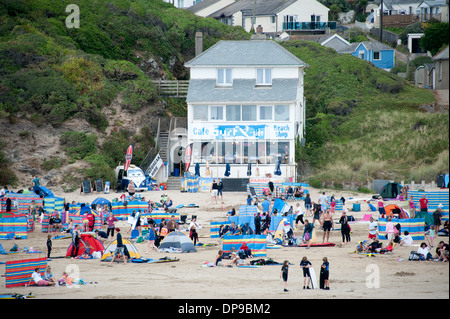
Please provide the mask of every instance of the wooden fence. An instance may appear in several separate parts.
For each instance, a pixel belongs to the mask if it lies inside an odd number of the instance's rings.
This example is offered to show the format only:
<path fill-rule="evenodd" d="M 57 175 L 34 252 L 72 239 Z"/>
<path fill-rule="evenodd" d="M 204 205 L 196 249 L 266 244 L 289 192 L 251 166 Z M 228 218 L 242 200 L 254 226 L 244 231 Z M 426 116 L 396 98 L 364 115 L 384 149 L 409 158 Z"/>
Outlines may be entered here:
<path fill-rule="evenodd" d="M 189 84 L 189 80 L 154 80 L 153 83 L 157 88 L 158 89 L 158 93 L 162 96 L 180 98 L 186 98 L 187 96 Z"/>

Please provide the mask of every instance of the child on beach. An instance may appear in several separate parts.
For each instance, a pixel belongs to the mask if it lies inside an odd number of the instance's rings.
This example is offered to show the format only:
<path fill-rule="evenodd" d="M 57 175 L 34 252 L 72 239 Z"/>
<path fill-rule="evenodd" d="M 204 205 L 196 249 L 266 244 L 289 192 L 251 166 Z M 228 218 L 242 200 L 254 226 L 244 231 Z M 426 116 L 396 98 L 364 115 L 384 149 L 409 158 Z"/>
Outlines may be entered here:
<path fill-rule="evenodd" d="M 434 225 L 431 225 L 429 230 L 425 233 L 427 240 L 427 241 L 431 248 L 432 248 L 434 244 L 435 232 Z"/>
<path fill-rule="evenodd" d="M 333 215 L 334 215 L 336 206 L 336 202 L 334 198 L 333 198 L 330 204 L 330 210 Z"/>
<path fill-rule="evenodd" d="M 323 263 L 321 267 L 320 276 L 320 289 L 329 290 L 330 290 L 329 285 L 329 263 L 326 256 L 323 259 Z"/>
<path fill-rule="evenodd" d="M 52 240 L 51 242 L 52 235 L 49 234 L 47 240 L 46 247 L 47 245 L 47 258 L 50 258 L 50 256 L 52 248 Z"/>
<path fill-rule="evenodd" d="M 289 261 L 287 260 L 285 260 L 281 269 L 280 278 L 283 280 L 284 284 L 284 292 L 286 292 L 288 291 L 287 286 L 288 275 Z"/>
<path fill-rule="evenodd" d="M 309 268 L 313 266 L 312 265 L 308 260 L 306 256 L 304 257 L 303 257 L 300 263 L 300 268 L 302 268 L 303 272 L 304 282 L 303 289 L 311 289 L 309 286 L 311 281 Z"/>

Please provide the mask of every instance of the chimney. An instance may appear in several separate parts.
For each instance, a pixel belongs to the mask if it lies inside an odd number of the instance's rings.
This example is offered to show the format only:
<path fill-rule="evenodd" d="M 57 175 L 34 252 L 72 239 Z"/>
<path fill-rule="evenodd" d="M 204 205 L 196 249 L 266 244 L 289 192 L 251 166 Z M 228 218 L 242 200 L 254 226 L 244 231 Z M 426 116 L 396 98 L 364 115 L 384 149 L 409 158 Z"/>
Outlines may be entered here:
<path fill-rule="evenodd" d="M 203 36 L 202 32 L 196 32 L 195 37 L 195 56 L 197 56 L 203 52 Z"/>

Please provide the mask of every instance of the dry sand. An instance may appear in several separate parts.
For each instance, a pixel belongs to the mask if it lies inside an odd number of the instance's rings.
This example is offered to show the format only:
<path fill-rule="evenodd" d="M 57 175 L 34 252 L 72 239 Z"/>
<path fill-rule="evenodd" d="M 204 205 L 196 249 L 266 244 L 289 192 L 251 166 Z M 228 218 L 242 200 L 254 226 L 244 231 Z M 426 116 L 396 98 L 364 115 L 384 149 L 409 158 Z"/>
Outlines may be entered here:
<path fill-rule="evenodd" d="M 123 298 L 232 299 L 268 299 L 329 298 L 352 299 L 356 298 L 371 299 L 385 298 L 390 299 L 449 299 L 449 263 L 435 262 L 418 262 L 408 261 L 409 252 L 417 247 L 395 247 L 392 254 L 367 257 L 351 253 L 355 248 L 358 241 L 367 239 L 368 229 L 367 223 L 359 222 L 352 224 L 352 243 L 341 246 L 342 241 L 340 231 L 332 231 L 330 241 L 339 244 L 334 247 L 317 247 L 308 249 L 296 247 L 267 250 L 267 256 L 278 262 L 288 259 L 292 264 L 289 269 L 288 292 L 283 292 L 283 284 L 280 279 L 280 266 L 265 266 L 255 269 L 245 269 L 222 267 L 202 268 L 204 262 L 213 262 L 220 247 L 219 240 L 209 238 L 209 221 L 226 220 L 226 211 L 232 207 L 237 207 L 245 202 L 246 194 L 236 192 L 224 192 L 224 200 L 227 210 L 222 212 L 220 202 L 212 205 L 209 192 L 197 193 L 182 193 L 178 191 L 165 191 L 173 200 L 175 205 L 196 203 L 200 208 L 186 208 L 178 211 L 183 214 L 198 216 L 198 222 L 204 227 L 199 230 L 200 242 L 218 244 L 217 246 L 197 247 L 197 253 L 161 253 L 147 250 L 147 242 L 135 244 L 142 256 L 157 259 L 165 256 L 181 258 L 178 262 L 155 264 L 111 264 L 95 260 L 54 259 L 49 262 L 55 275 L 59 278 L 64 270 L 72 272 L 76 269 L 80 272 L 78 276 L 86 282 L 98 282 L 70 289 L 66 287 L 23 287 L 10 289 L 5 288 L 5 278 L 0 279 L 0 294 L 13 292 L 25 294 L 31 292 L 39 299 L 106 299 Z M 324 256 L 328 257 L 330 264 L 330 290 L 302 290 L 303 280 L 302 273 L 298 265 L 303 256 L 307 256 L 318 274 Z M 47 235 L 41 232 L 39 223 L 35 231 L 29 235 L 27 240 L 1 241 L 7 251 L 16 243 L 21 247 L 32 247 L 45 252 Z M 54 194 L 66 199 L 89 203 L 97 197 L 116 198 L 121 194 L 87 194 L 70 193 Z M 53 240 L 52 256 L 64 256 L 71 239 Z M 327 190 L 326 195 L 334 194 L 336 198 L 368 198 L 368 195 Z M 0 261 L 37 257 L 22 253 L 12 255 L 0 255 Z M 363 215 L 369 212 L 368 205 L 363 202 L 361 212 L 349 212 L 358 220 L 362 219 Z M 147 199 L 158 200 L 163 192 L 156 191 L 142 193 Z M 130 226 L 125 222 L 120 222 L 118 226 L 122 228 L 122 232 L 126 236 Z M 321 190 L 311 189 L 312 200 L 317 200 Z M 322 231 L 318 230 L 316 234 L 320 243 L 322 239 Z M 440 240 L 448 241 L 448 237 L 437 237 L 436 242 Z M 303 235 L 303 225 L 295 233 Z M 338 211 L 334 218 L 336 222 L 341 215 Z M 406 207 L 406 201 L 398 204 Z M 347 208 L 351 208 L 351 203 L 347 202 Z"/>

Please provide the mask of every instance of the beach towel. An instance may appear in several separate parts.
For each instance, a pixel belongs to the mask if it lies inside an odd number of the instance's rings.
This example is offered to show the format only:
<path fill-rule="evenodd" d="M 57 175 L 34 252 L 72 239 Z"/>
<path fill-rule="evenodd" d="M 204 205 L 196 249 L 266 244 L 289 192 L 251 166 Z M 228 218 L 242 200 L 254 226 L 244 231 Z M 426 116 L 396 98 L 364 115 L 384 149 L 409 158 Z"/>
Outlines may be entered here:
<path fill-rule="evenodd" d="M 370 214 L 364 214 L 362 221 L 370 221 L 370 218 L 373 216 Z"/>

